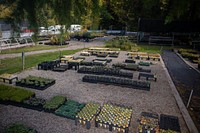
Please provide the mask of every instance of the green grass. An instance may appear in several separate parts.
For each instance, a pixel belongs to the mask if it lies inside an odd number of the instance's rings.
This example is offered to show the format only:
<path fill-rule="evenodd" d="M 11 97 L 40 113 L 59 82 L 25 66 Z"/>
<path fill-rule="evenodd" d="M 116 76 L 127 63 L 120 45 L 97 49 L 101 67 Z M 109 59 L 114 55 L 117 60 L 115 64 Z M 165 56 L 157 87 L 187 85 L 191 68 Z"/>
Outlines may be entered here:
<path fill-rule="evenodd" d="M 168 50 L 172 49 L 172 46 L 164 46 L 154 45 L 144 44 L 140 44 L 136 46 L 139 48 L 139 52 L 144 52 L 153 53 L 157 53 L 162 54 L 162 50 Z"/>
<path fill-rule="evenodd" d="M 33 51 L 48 50 L 53 49 L 66 48 L 67 46 L 66 45 L 60 46 L 55 46 L 41 45 L 35 45 L 33 46 L 29 46 L 23 47 L 12 49 L 2 50 L 0 54 L 8 54 L 17 53 L 21 53 L 22 51 L 27 52 Z"/>
<path fill-rule="evenodd" d="M 120 48 L 121 50 L 128 51 L 135 51 L 139 50 L 139 52 L 157 53 L 158 53 L 162 54 L 162 50 L 168 50 L 172 48 L 172 46 L 165 46 L 155 45 L 143 44 L 139 44 L 132 42 L 126 37 L 116 37 L 116 38 L 105 42 L 106 46 L 106 47 L 111 48 Z"/>
<path fill-rule="evenodd" d="M 58 58 L 60 54 L 60 52 L 58 51 L 56 52 L 46 53 L 35 55 L 30 55 L 25 57 L 25 69 L 30 68 L 35 66 L 43 61 L 46 61 L 58 59 Z M 0 61 L 0 74 L 6 73 L 10 73 L 10 74 L 22 71 L 22 58 L 20 57 L 15 57 L 17 58 L 4 59 Z M 64 55 L 68 55 L 73 54 L 77 52 L 82 50 L 83 49 L 79 49 L 75 50 L 70 50 L 62 51 L 61 54 Z"/>

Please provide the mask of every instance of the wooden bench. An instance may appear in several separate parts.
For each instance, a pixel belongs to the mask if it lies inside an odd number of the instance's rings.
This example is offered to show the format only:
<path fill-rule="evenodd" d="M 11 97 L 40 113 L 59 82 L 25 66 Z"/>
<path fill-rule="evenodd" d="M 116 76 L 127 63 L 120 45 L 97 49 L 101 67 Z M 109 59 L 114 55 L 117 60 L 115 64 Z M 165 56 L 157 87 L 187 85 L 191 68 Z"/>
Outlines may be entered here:
<path fill-rule="evenodd" d="M 4 82 L 5 84 L 7 80 L 9 83 L 10 84 L 14 83 L 13 82 L 13 80 L 18 80 L 18 77 L 14 75 L 10 74 L 4 74 L 0 75 L 0 81 Z"/>
<path fill-rule="evenodd" d="M 142 78 L 140 77 L 145 77 L 147 81 L 150 77 L 151 78 L 154 79 L 156 83 L 157 79 L 157 77 L 155 75 L 147 73 L 139 73 L 138 79 Z"/>

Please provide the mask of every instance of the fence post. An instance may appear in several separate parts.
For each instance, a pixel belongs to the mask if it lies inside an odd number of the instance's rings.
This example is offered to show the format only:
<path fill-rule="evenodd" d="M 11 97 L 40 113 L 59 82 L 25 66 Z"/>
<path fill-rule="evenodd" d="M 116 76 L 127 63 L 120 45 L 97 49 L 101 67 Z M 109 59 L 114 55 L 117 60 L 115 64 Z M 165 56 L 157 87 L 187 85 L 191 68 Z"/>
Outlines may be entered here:
<path fill-rule="evenodd" d="M 190 96 L 188 100 L 187 107 L 188 108 L 192 97 L 193 91 L 192 89 L 190 95 Z"/>
<path fill-rule="evenodd" d="M 22 55 L 22 70 L 24 70 L 25 60 L 25 54 L 23 50 Z"/>

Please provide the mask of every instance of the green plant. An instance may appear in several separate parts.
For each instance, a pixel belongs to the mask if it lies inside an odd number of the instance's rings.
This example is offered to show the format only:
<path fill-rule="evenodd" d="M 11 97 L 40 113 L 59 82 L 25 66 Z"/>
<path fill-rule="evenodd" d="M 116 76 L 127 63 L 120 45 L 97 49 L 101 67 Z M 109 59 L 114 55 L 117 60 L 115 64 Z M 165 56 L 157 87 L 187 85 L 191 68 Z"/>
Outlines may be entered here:
<path fill-rule="evenodd" d="M 55 45 L 58 45 L 62 43 L 62 44 L 66 43 L 64 42 L 70 40 L 70 36 L 67 32 L 59 35 L 54 35 L 50 38 L 50 42 Z"/>
<path fill-rule="evenodd" d="M 8 101 L 21 102 L 24 100 L 29 98 L 35 95 L 35 93 L 31 91 L 15 87 L 3 85 L 0 85 L 0 100 L 4 101 Z"/>
<path fill-rule="evenodd" d="M 34 106 L 41 106 L 39 105 L 43 106 L 45 104 L 45 100 L 44 99 L 33 97 L 35 98 L 30 98 L 26 100 L 23 101 L 23 103 Z"/>
<path fill-rule="evenodd" d="M 77 102 L 72 100 L 68 100 L 67 102 L 55 111 L 56 114 L 62 116 L 72 119 L 76 119 L 75 118 L 77 114 L 85 105 L 86 104 L 81 104 Z"/>
<path fill-rule="evenodd" d="M 66 98 L 67 97 L 61 96 L 56 96 L 54 97 L 45 103 L 43 107 L 44 108 L 48 110 L 55 110 L 56 109 L 65 102 Z"/>
<path fill-rule="evenodd" d="M 127 64 L 124 68 L 124 69 L 131 70 L 135 70 L 135 71 L 139 69 L 139 66 L 136 64 Z"/>
<path fill-rule="evenodd" d="M 90 121 L 92 119 L 94 119 L 92 118 L 100 112 L 100 105 L 98 104 L 93 103 L 89 103 L 87 104 L 86 105 L 77 115 L 76 118 L 82 119 Z"/>

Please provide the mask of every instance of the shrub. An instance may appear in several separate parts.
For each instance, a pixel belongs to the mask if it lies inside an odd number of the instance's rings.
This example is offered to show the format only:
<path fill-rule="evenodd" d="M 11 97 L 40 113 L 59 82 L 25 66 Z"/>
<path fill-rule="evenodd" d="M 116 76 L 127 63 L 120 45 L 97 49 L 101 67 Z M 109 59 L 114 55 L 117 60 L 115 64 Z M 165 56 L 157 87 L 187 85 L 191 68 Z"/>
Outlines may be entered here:
<path fill-rule="evenodd" d="M 61 41 L 63 45 L 64 44 L 66 43 L 64 42 L 70 40 L 70 37 L 68 33 L 63 33 L 65 34 L 55 35 L 50 38 L 50 42 L 55 45 L 60 45 Z"/>
<path fill-rule="evenodd" d="M 66 98 L 63 96 L 56 96 L 51 99 L 49 100 L 51 101 L 47 101 L 44 105 L 43 108 L 49 110 L 55 110 L 56 109 L 65 102 Z"/>
<path fill-rule="evenodd" d="M 21 102 L 24 100 L 29 98 L 35 95 L 35 93 L 31 91 L 15 87 L 3 85 L 0 85 L 0 100 L 4 101 L 8 101 Z"/>
<path fill-rule="evenodd" d="M 132 48 L 138 46 L 136 44 L 131 42 L 127 37 L 117 37 L 113 39 L 106 42 L 106 47 L 111 48 L 120 48 L 122 50 L 131 50 Z"/>

